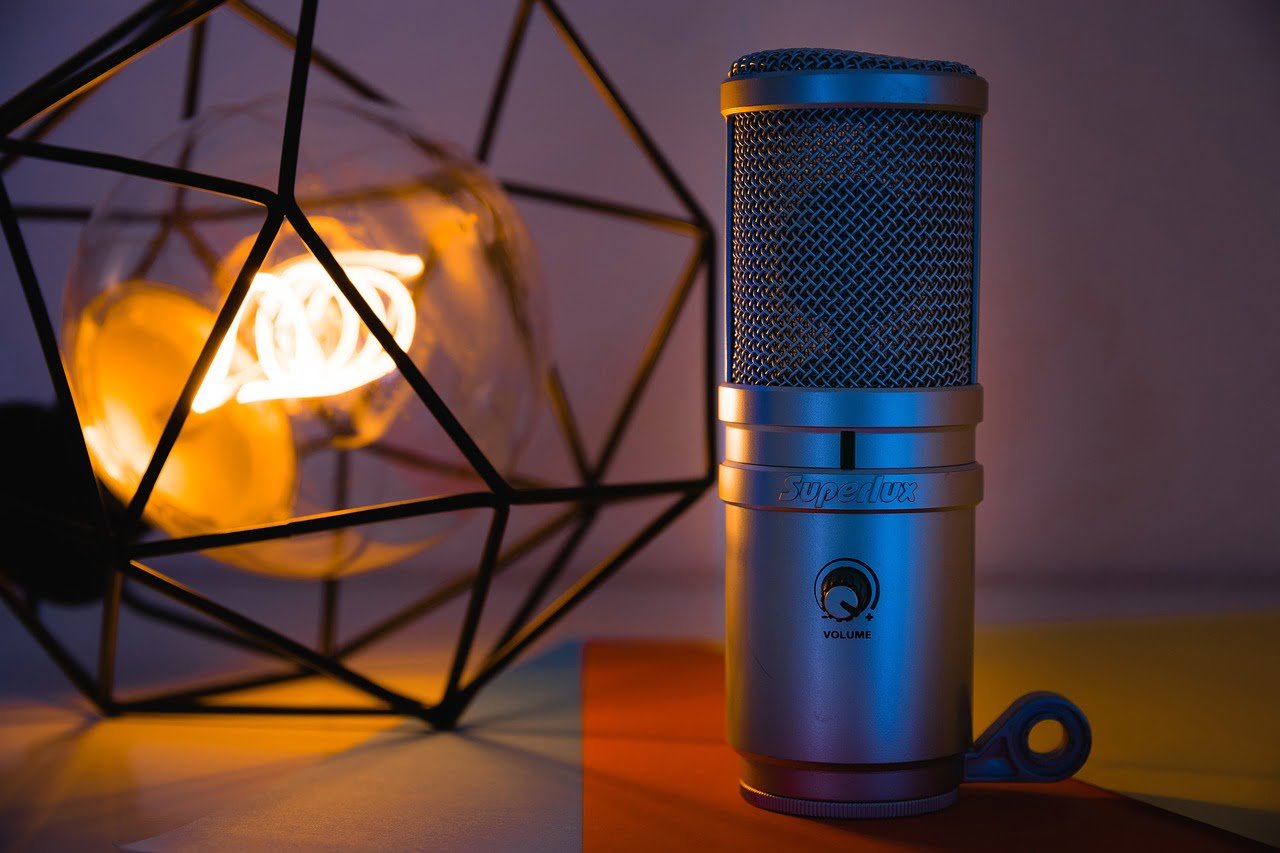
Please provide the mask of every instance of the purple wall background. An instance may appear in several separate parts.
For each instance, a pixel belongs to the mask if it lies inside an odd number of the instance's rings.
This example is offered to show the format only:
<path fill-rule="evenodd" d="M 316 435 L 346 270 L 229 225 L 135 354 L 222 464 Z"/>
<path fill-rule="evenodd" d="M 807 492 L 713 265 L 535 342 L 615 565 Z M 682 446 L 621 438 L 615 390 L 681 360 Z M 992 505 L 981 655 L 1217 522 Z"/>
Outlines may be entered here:
<path fill-rule="evenodd" d="M 1280 110 L 1280 7 L 1269 0 L 1218 2 L 788 2 L 564 2 L 567 14 L 719 227 L 723 225 L 723 125 L 717 110 L 717 84 L 735 55 L 768 47 L 817 45 L 963 60 L 990 80 L 992 96 L 985 130 L 980 374 L 989 402 L 978 445 L 989 483 L 979 515 L 979 571 L 984 583 L 1084 592 L 1105 579 L 1137 607 L 1146 590 L 1185 589 L 1194 607 L 1201 588 L 1271 589 L 1280 556 L 1280 278 L 1274 258 L 1280 228 Z M 324 3 L 316 42 L 410 108 L 430 131 L 472 145 L 514 3 Z M 683 246 L 669 239 L 596 234 L 580 219 L 546 216 L 532 223 L 551 277 L 558 355 L 567 366 L 575 405 L 597 432 L 619 392 L 613 374 L 634 359 L 664 293 L 652 285 L 674 279 Z M 518 69 L 513 105 L 493 162 L 495 173 L 675 210 L 541 19 Z M 178 111 L 185 36 L 132 64 L 50 139 L 136 155 L 168 131 Z M 667 356 L 617 474 L 662 475 L 697 465 L 697 314 L 685 323 Z M 132 2 L 5 3 L 0 34 L 0 95 L 9 95 L 135 6 Z M 284 90 L 289 56 L 223 10 L 212 18 L 207 106 Z M 719 504 L 710 495 L 629 570 L 714 577 L 720 573 Z M 0 399 L 49 397 L 10 265 L 0 264 Z M 6 179 L 16 201 L 92 202 L 111 184 L 108 176 L 24 162 Z M 27 229 L 48 296 L 56 305 L 76 227 L 44 224 Z M 292 22 L 293 2 L 263 4 Z M 583 245 L 608 250 L 585 258 Z"/>

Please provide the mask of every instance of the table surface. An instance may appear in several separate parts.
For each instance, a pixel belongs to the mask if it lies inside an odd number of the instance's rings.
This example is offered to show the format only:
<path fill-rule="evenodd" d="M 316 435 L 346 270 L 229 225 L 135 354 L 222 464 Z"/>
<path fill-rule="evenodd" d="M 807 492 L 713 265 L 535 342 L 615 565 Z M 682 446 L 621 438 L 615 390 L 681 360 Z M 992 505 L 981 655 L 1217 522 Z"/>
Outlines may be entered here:
<path fill-rule="evenodd" d="M 1280 844 L 1280 735 L 1273 723 L 1280 702 L 1280 613 L 1259 611 L 1194 616 L 1122 618 L 980 626 L 977 636 L 974 719 L 979 728 L 1028 689 L 1053 689 L 1070 697 L 1088 713 L 1094 728 L 1094 751 L 1081 780 L 1271 844 Z M 405 722 L 391 718 L 134 717 L 102 721 L 65 685 L 35 645 L 5 614 L 0 619 L 0 850 L 96 850 L 168 833 L 211 814 L 234 814 L 256 799 L 278 797 L 300 777 L 404 732 Z M 684 636 L 700 643 L 678 657 L 691 667 L 684 682 L 706 688 L 665 694 L 670 702 L 697 695 L 700 712 L 682 711 L 697 732 L 692 747 L 716 758 L 705 767 L 732 768 L 733 755 L 723 743 L 718 711 L 718 659 L 714 641 L 721 626 L 719 585 L 693 579 L 686 584 L 623 576 L 611 583 L 532 651 L 535 657 L 572 638 L 610 636 L 652 641 Z M 640 757 L 663 753 L 634 732 L 600 740 L 601 718 L 587 695 L 583 700 L 578 799 L 564 794 L 562 819 L 592 849 L 618 848 L 617 821 L 599 817 L 648 791 Z M 451 629 L 444 617 L 437 625 L 415 626 L 357 661 L 390 683 L 428 696 L 437 689 Z M 140 633 L 132 641 L 122 633 L 122 671 L 132 661 L 165 684 L 245 666 L 246 660 L 174 653 L 181 641 Z M 961 802 L 982 803 L 988 823 L 1006 813 L 1041 814 L 1033 793 L 978 794 L 976 786 Z M 255 698 L 326 702 L 346 697 L 340 687 L 313 681 L 260 691 Z M 902 849 L 937 848 L 918 818 L 861 841 Z M 772 816 L 771 842 L 803 841 L 814 823 Z M 613 670 L 625 677 L 626 667 L 590 665 L 591 656 L 613 646 L 589 643 L 584 690 Z M 629 665 L 661 685 L 660 670 L 644 669 L 645 654 L 628 642 Z M 509 710 L 505 737 L 543 737 L 538 731 L 520 732 L 520 702 Z M 701 808 L 706 827 L 727 826 L 721 802 Z M 604 723 L 621 726 L 629 718 L 608 704 Z M 533 696 L 512 673 L 506 695 Z M 619 773 L 618 756 L 639 746 L 642 751 Z M 1066 799 L 1107 797 L 1082 785 Z M 537 793 L 535 785 L 503 794 L 512 801 Z M 1213 835 L 1212 844 L 1245 843 L 1242 837 Z M 672 817 L 660 808 L 651 822 L 656 826 Z M 762 819 L 734 812 L 730 823 Z M 614 798 L 600 798 L 602 778 Z M 722 849 L 709 835 L 698 844 Z M 472 731 L 482 738 L 486 723 L 480 720 Z M 61 629 L 79 623 L 66 614 Z"/>

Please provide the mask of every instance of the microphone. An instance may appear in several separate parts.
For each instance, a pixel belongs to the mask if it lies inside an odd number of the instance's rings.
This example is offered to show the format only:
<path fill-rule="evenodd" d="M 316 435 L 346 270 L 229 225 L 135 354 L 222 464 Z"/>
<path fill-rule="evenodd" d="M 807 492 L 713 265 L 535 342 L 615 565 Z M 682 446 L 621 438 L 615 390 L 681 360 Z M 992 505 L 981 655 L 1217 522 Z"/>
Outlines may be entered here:
<path fill-rule="evenodd" d="M 742 756 L 741 791 L 747 802 L 774 811 L 818 817 L 890 817 L 928 812 L 951 804 L 965 775 L 986 780 L 1065 778 L 1082 764 L 1089 747 L 1089 727 L 1077 708 L 1054 693 L 1024 696 L 972 747 L 971 701 L 974 616 L 974 516 L 984 486 L 973 443 L 983 401 L 976 374 L 981 119 L 987 108 L 987 82 L 964 64 L 828 49 L 785 49 L 748 54 L 734 62 L 720 91 L 727 136 L 726 383 L 718 391 L 726 448 L 718 484 L 726 515 L 726 694 L 729 742 Z M 1026 741 L 1031 727 L 1044 718 L 1059 720 L 1066 736 L 1060 749 L 1039 754 Z"/>

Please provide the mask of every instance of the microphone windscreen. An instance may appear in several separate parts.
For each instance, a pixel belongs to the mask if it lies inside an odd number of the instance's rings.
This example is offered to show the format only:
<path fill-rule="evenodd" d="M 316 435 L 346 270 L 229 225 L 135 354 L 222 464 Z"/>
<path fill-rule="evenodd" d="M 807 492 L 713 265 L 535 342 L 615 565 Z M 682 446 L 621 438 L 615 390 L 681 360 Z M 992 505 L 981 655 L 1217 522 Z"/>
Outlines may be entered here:
<path fill-rule="evenodd" d="M 814 388 L 895 388 L 959 386 L 973 383 L 979 116 L 968 112 L 869 105 L 795 108 L 784 105 L 729 115 L 729 381 L 737 384 Z M 817 71 L 909 71 L 974 77 L 974 70 L 958 63 L 823 49 L 787 49 L 746 54 L 731 65 L 729 80 Z"/>

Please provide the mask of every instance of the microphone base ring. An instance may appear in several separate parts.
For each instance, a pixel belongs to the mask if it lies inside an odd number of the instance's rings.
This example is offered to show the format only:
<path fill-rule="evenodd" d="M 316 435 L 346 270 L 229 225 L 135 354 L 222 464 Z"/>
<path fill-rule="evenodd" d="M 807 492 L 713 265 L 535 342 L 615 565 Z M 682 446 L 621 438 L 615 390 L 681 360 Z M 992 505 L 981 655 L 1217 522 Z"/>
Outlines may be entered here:
<path fill-rule="evenodd" d="M 765 810 L 783 814 L 815 818 L 838 819 L 880 819 L 913 816 L 941 810 L 955 803 L 957 796 L 957 789 L 921 799 L 862 802 L 851 802 L 795 798 L 776 795 L 757 790 L 740 781 L 740 794 L 749 804 Z"/>
<path fill-rule="evenodd" d="M 957 789 L 963 778 L 963 756 L 950 756 L 933 760 L 891 764 L 844 765 L 782 760 L 755 754 L 743 755 L 740 779 L 741 794 L 746 801 L 762 809 L 792 815 L 835 818 L 884 818 L 921 814 L 946 807 L 955 801 Z"/>

